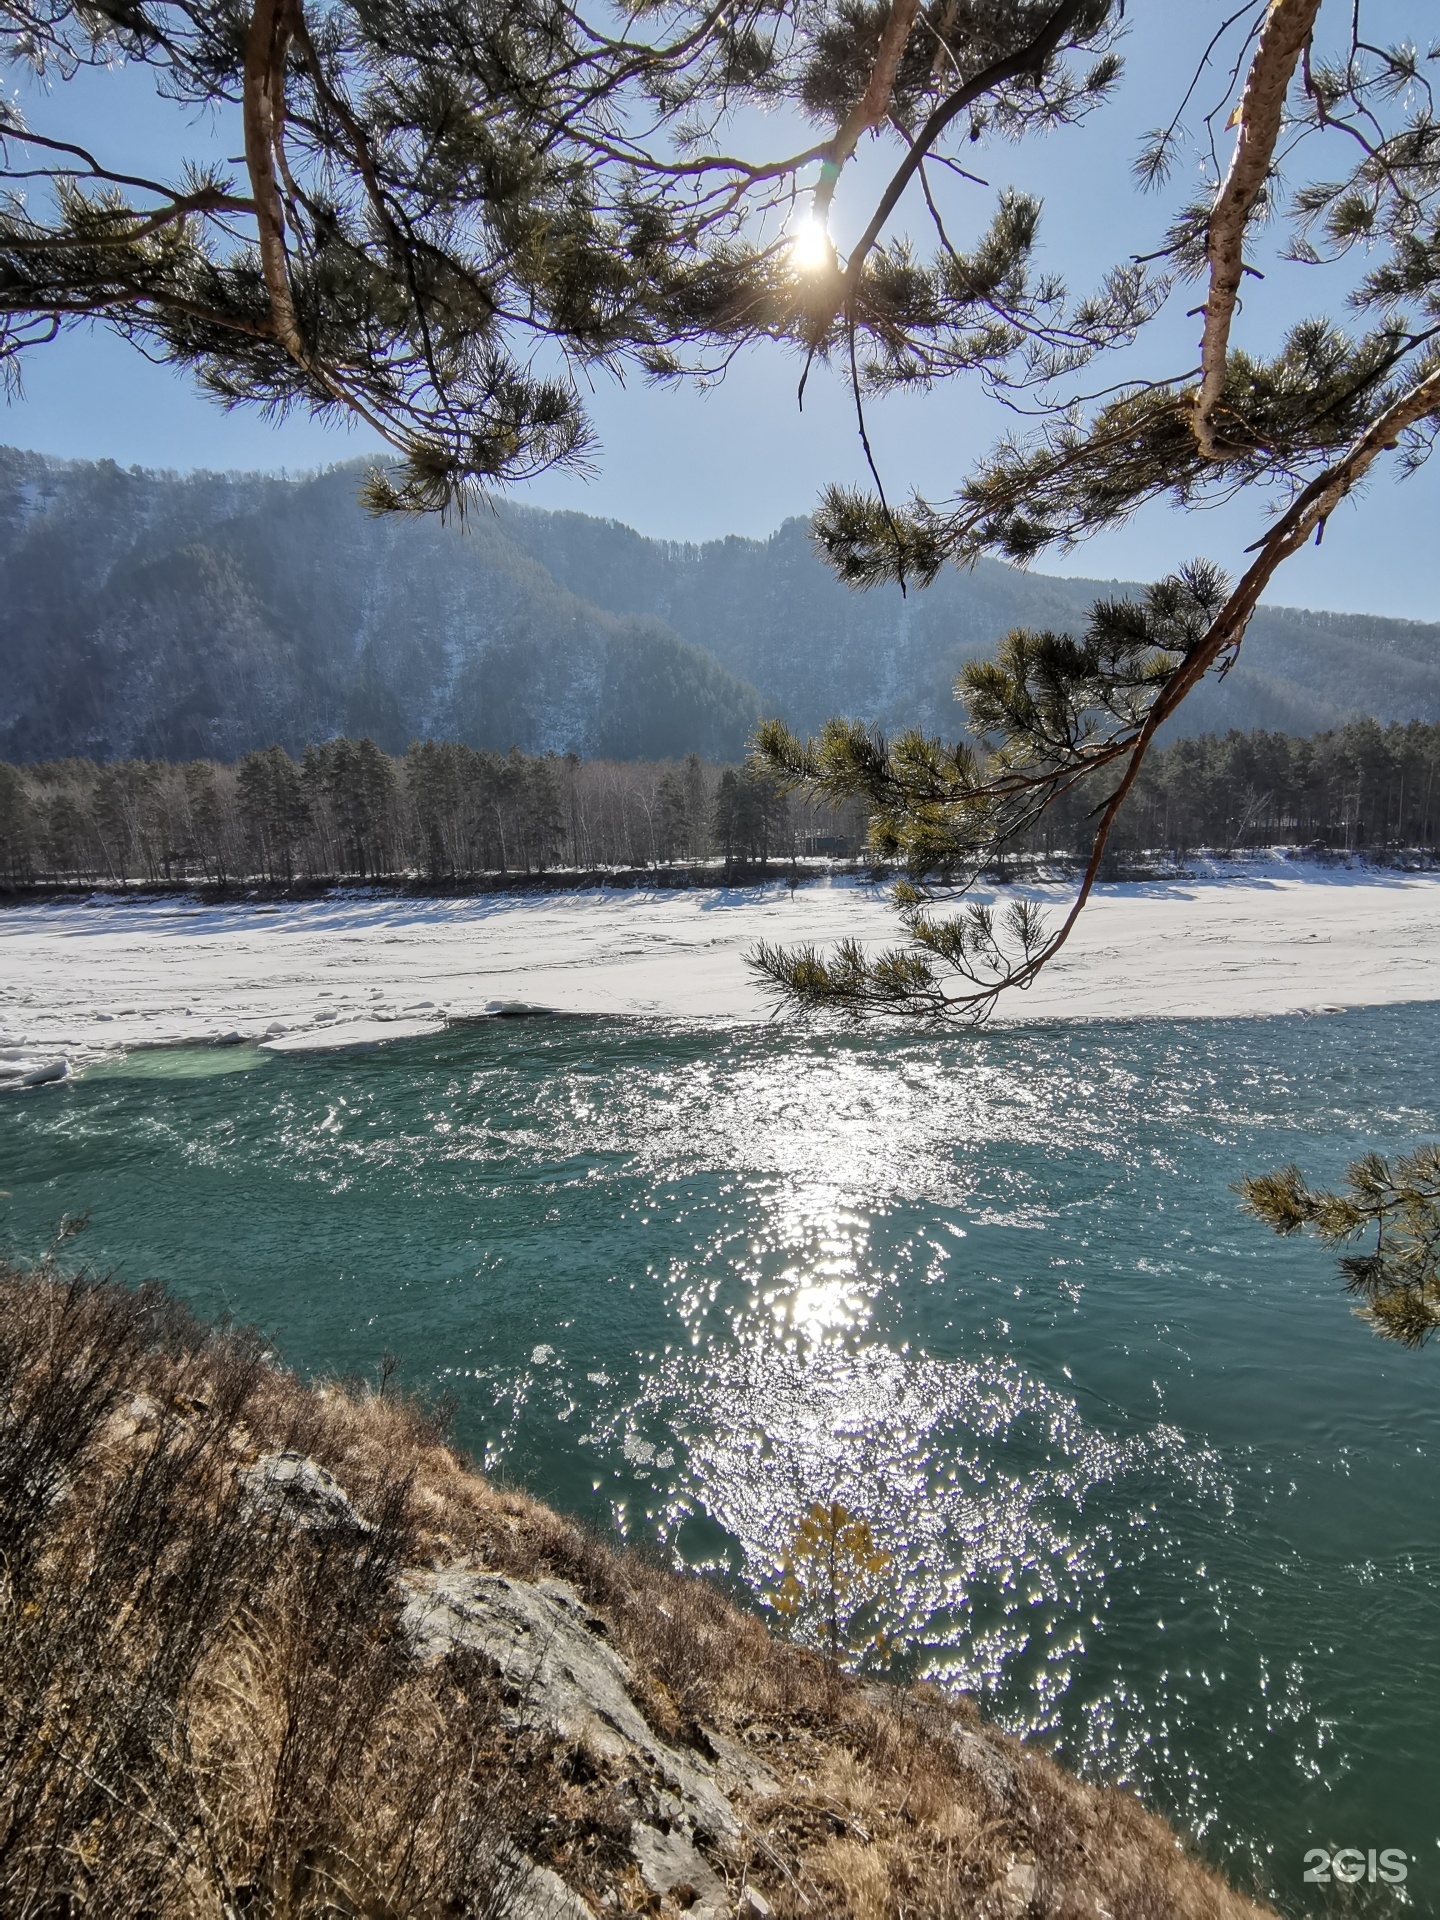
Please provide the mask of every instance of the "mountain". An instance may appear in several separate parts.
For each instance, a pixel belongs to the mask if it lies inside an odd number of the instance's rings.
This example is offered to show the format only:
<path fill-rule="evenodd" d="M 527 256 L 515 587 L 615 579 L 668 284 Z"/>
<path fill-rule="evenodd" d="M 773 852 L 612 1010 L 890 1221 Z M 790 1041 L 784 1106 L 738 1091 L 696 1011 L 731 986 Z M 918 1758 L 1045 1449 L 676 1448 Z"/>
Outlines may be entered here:
<path fill-rule="evenodd" d="M 500 515 L 511 538 L 560 582 L 615 613 L 656 616 L 758 687 L 765 707 L 808 729 L 833 712 L 859 715 L 891 728 L 909 723 L 952 734 L 958 725 L 952 685 L 963 661 L 987 653 L 1012 626 L 1075 628 L 1098 597 L 1140 593 L 1137 583 L 1054 577 L 983 560 L 970 573 L 946 570 L 931 588 L 901 597 L 897 587 L 855 594 L 813 556 L 804 519 L 789 520 L 766 542 L 732 538 L 696 546 L 649 540 L 621 524 L 506 505 Z M 1381 720 L 1440 719 L 1440 624 L 1264 607 L 1255 616 L 1239 662 L 1223 682 L 1208 681 L 1191 697 L 1170 735 L 1241 727 L 1308 733 L 1367 713 Z"/>
<path fill-rule="evenodd" d="M 651 540 L 616 522 L 504 503 L 474 510 L 463 524 L 368 518 L 355 502 L 360 469 L 351 464 L 308 477 L 153 473 L 0 449 L 0 758 L 234 756 L 254 745 L 367 733 L 392 750 L 426 734 L 482 746 L 612 757 L 737 756 L 762 709 L 808 729 L 833 712 L 954 732 L 953 675 L 1014 625 L 1074 627 L 1096 595 L 1127 591 L 1122 583 L 1060 579 L 983 561 L 971 574 L 947 573 L 927 592 L 851 594 L 813 556 L 802 520 L 787 521 L 767 542 L 732 538 L 696 546 Z M 1440 625 L 1262 608 L 1233 673 L 1200 689 L 1175 727 L 1190 732 L 1240 726 L 1311 732 L 1366 712 L 1382 720 L 1440 719 Z"/>
<path fill-rule="evenodd" d="M 68 756 L 230 757 L 276 739 L 292 749 L 340 733 L 369 734 L 392 751 L 421 735 L 462 739 L 477 747 L 573 750 L 590 757 L 661 757 L 694 749 L 712 758 L 738 758 L 760 710 L 757 692 L 652 617 L 607 611 L 567 590 L 513 543 L 489 511 L 476 511 L 463 528 L 431 521 L 371 520 L 356 504 L 357 471 L 342 468 L 296 482 L 267 476 L 163 475 L 0 451 L 0 757 L 23 760 Z"/>

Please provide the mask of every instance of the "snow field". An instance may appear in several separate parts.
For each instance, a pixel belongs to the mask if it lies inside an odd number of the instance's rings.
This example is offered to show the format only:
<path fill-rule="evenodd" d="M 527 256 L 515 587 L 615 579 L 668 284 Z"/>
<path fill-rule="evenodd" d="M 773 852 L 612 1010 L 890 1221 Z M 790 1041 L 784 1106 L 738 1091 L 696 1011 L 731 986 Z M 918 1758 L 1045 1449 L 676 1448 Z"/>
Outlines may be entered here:
<path fill-rule="evenodd" d="M 877 945 L 894 939 L 897 923 L 884 891 L 840 879 L 787 887 L 496 895 L 438 901 L 352 893 L 304 903 L 201 906 L 192 901 L 112 898 L 16 907 L 0 912 L 0 1088 L 135 1046 L 243 1040 L 279 1049 L 369 1044 L 439 1030 L 444 1024 L 532 1004 L 564 1012 L 724 1023 L 765 1019 L 772 1005 L 743 958 L 756 940 L 827 945 L 846 934 Z M 999 1020 L 1274 1015 L 1440 998 L 1440 875 L 1312 865 L 1270 856 L 1201 878 L 1113 885 L 1097 890 L 1066 947 L 1028 992 L 1001 999 Z M 1057 922 L 1074 887 L 1027 888 Z"/>

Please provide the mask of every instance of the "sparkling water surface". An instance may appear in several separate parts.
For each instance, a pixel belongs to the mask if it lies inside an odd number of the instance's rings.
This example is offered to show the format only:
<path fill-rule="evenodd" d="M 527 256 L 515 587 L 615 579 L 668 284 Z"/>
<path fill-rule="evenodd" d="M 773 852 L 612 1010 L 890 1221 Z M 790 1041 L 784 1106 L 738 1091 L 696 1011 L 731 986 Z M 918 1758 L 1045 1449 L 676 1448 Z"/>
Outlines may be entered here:
<path fill-rule="evenodd" d="M 1412 1862 L 1404 1888 L 1357 1887 L 1355 1910 L 1440 1912 L 1439 1351 L 1412 1354 L 1378 1341 L 1351 1315 L 1331 1258 L 1311 1242 L 1280 1242 L 1238 1212 L 1233 1181 L 1292 1158 L 1323 1180 L 1360 1149 L 1402 1150 L 1440 1133 L 1440 1007 L 1407 1007 L 1324 1018 L 1055 1026 L 944 1036 L 835 1036 L 556 1019 L 486 1024 L 369 1051 L 277 1056 L 243 1048 L 139 1053 L 0 1105 L 0 1236 L 33 1253 L 61 1214 L 90 1209 L 85 1258 L 130 1278 L 161 1277 L 199 1308 L 259 1322 L 301 1369 L 372 1372 L 384 1349 L 458 1403 L 457 1436 L 487 1467 L 605 1529 L 654 1541 L 763 1606 L 799 1513 L 834 1496 L 867 1519 L 894 1561 L 886 1622 L 901 1669 L 980 1693 L 989 1712 L 1094 1777 L 1129 1781 L 1235 1876 L 1296 1914 L 1329 1911 L 1300 1875 L 1307 1847 L 1405 1848 Z"/>

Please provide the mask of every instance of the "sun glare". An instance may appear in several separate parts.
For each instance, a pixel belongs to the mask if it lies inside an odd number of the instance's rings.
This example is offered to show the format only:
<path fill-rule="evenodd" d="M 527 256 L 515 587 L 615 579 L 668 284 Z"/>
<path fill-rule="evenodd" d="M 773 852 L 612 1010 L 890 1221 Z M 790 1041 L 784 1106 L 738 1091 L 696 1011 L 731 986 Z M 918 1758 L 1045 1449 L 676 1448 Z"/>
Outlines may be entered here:
<path fill-rule="evenodd" d="M 808 214 L 799 221 L 793 231 L 790 250 L 792 262 L 796 268 L 805 271 L 814 271 L 829 265 L 834 260 L 834 245 L 824 224 L 812 214 Z"/>

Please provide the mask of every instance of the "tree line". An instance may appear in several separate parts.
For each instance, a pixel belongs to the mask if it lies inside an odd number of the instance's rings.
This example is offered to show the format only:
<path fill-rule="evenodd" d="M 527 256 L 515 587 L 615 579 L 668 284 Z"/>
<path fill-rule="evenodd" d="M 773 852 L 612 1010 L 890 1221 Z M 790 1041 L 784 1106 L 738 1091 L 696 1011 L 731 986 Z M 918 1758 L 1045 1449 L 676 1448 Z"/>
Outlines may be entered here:
<path fill-rule="evenodd" d="M 1151 752 L 1119 816 L 1110 844 L 1114 851 L 1186 852 L 1204 848 L 1218 851 L 1285 845 L 1345 851 L 1436 847 L 1440 826 L 1440 725 L 1416 721 L 1385 726 L 1367 718 L 1307 737 L 1262 730 L 1185 737 Z M 1107 799 L 1115 781 L 1100 775 L 1073 791 L 1043 821 L 1028 843 L 1034 851 L 1080 853 L 1088 847 L 1096 805 Z"/>
<path fill-rule="evenodd" d="M 0 873 L 12 884 L 59 881 L 101 884 L 265 881 L 274 884 L 417 879 L 437 885 L 559 871 L 637 870 L 717 862 L 733 867 L 819 856 L 857 857 L 864 851 L 865 819 L 855 802 L 834 811 L 778 789 L 763 771 L 701 761 L 626 762 L 478 751 L 454 742 L 417 741 L 402 757 L 386 754 L 369 739 L 340 738 L 307 747 L 298 760 L 276 745 L 232 763 L 68 760 L 0 767 Z M 1362 721 L 1306 738 L 1264 731 L 1183 738 L 1154 753 L 1132 792 L 1113 839 L 1117 850 L 1183 853 L 1288 844 L 1341 850 L 1434 849 L 1440 841 L 1440 724 Z M 1079 854 L 1099 792 L 1077 787 L 1011 850 L 1056 859 Z"/>
<path fill-rule="evenodd" d="M 402 756 L 387 755 L 372 740 L 339 738 L 308 746 L 297 760 L 277 745 L 247 754 L 236 763 L 69 759 L 26 765 L 0 764 L 0 874 L 14 884 L 53 881 L 102 884 L 369 881 L 415 878 L 438 885 L 566 870 L 654 869 L 681 863 L 721 862 L 727 868 L 814 855 L 854 856 L 862 850 L 866 822 L 854 807 L 833 811 L 779 792 L 771 778 L 748 769 L 701 761 L 627 762 L 479 751 L 455 742 L 418 741 Z"/>

